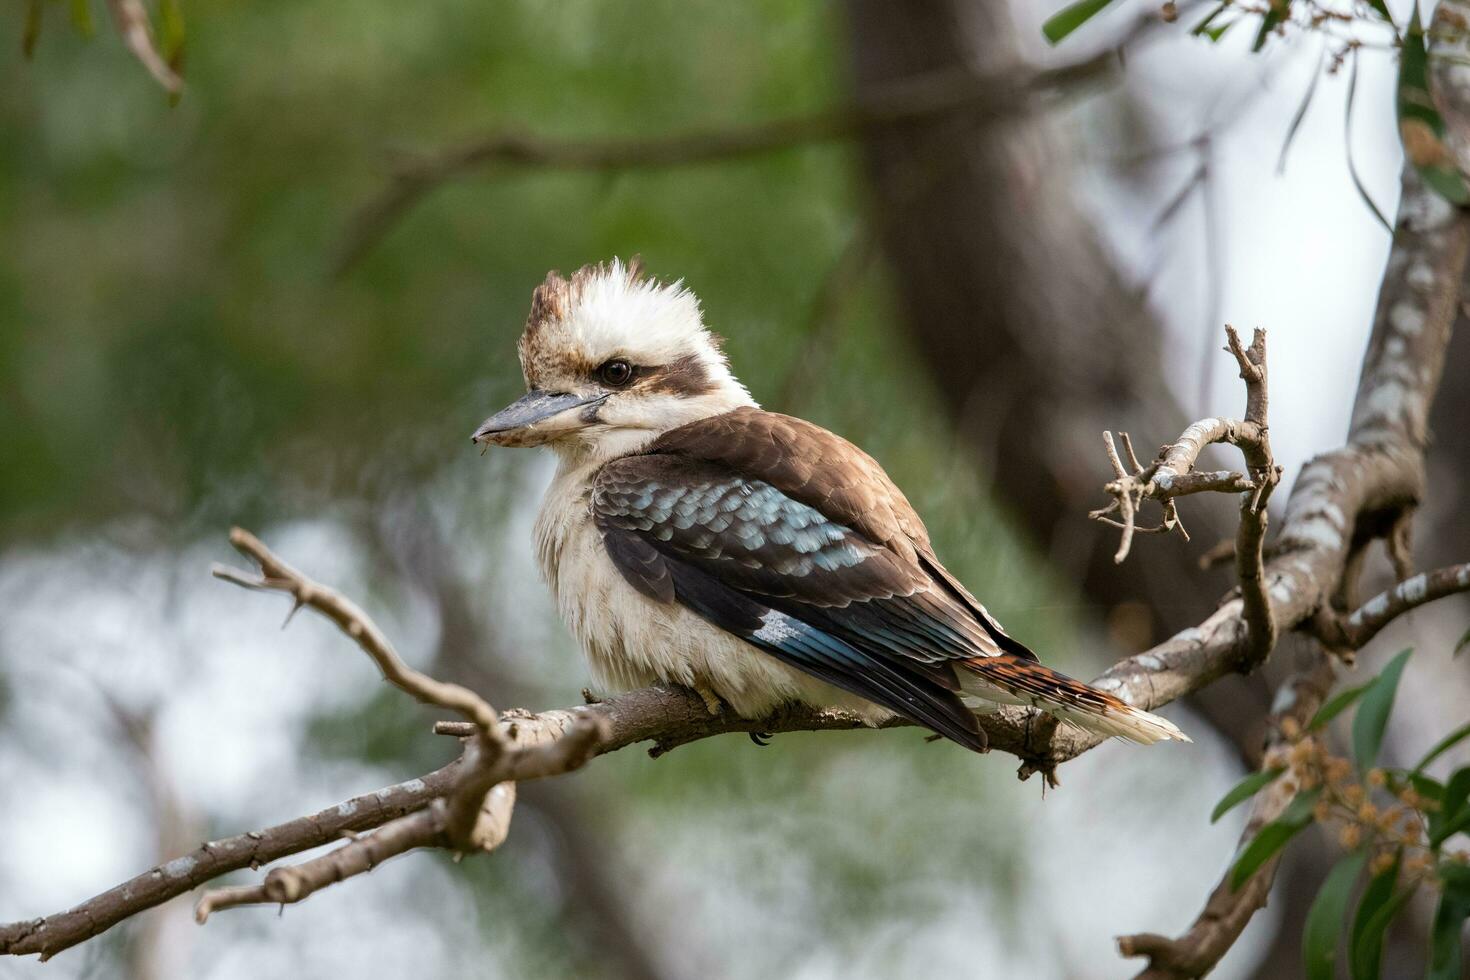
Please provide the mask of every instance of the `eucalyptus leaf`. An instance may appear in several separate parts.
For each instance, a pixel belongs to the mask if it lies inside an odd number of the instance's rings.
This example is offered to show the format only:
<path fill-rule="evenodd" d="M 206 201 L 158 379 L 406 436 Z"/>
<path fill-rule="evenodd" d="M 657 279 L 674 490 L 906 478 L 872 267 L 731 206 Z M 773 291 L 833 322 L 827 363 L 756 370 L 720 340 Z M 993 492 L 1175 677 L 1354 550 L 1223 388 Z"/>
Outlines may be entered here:
<path fill-rule="evenodd" d="M 1368 856 L 1367 851 L 1359 851 L 1345 856 L 1337 862 L 1324 881 L 1308 913 L 1303 932 L 1303 961 L 1306 980 L 1334 980 L 1338 943 L 1354 886 L 1366 863 Z"/>
<path fill-rule="evenodd" d="M 1428 57 L 1425 36 L 1416 3 L 1401 44 L 1397 97 L 1399 130 L 1406 158 L 1414 167 L 1427 186 L 1456 205 L 1470 204 L 1470 194 L 1445 144 L 1446 127 L 1431 98 L 1428 77 Z"/>
<path fill-rule="evenodd" d="M 1353 918 L 1349 938 L 1349 965 L 1353 980 L 1379 980 L 1384 936 L 1390 923 L 1413 892 L 1411 888 L 1395 894 L 1394 887 L 1397 880 L 1401 855 L 1395 852 L 1392 868 L 1370 877 Z"/>
<path fill-rule="evenodd" d="M 1211 813 L 1210 822 L 1215 823 L 1226 813 L 1242 802 L 1250 798 L 1281 775 L 1285 771 L 1282 767 L 1254 772 L 1246 776 L 1222 797 Z"/>
<path fill-rule="evenodd" d="M 1279 817 L 1263 826 L 1253 839 L 1247 844 L 1231 869 L 1229 877 L 1232 891 L 1238 890 L 1260 867 L 1274 856 L 1298 833 L 1313 821 L 1313 808 L 1321 791 L 1320 787 L 1297 795 Z"/>
<path fill-rule="evenodd" d="M 1049 43 L 1055 45 L 1111 4 L 1114 0 L 1077 0 L 1046 20 L 1042 27 L 1042 31 Z"/>
<path fill-rule="evenodd" d="M 1354 48 L 1351 55 L 1347 93 L 1345 101 L 1344 136 L 1346 150 L 1345 154 L 1349 175 L 1361 199 L 1381 225 L 1391 236 L 1394 232 L 1394 228 L 1374 201 L 1362 179 L 1354 160 L 1352 144 L 1352 117 L 1356 96 L 1358 72 L 1358 50 Z"/>
<path fill-rule="evenodd" d="M 1308 730 L 1317 730 L 1323 727 L 1339 714 L 1358 700 L 1373 683 L 1369 682 L 1342 691 L 1335 695 L 1316 712 L 1308 724 Z"/>
<path fill-rule="evenodd" d="M 1470 918 L 1470 869 L 1449 865 L 1441 866 L 1441 878 L 1443 882 L 1443 892 L 1431 929 L 1429 969 L 1426 974 L 1427 980 L 1461 980 L 1465 975 L 1461 952 L 1461 936 L 1466 918 Z"/>
<path fill-rule="evenodd" d="M 1470 723 L 1467 724 L 1453 731 L 1433 747 L 1419 762 L 1412 771 L 1416 774 L 1420 773 L 1438 757 L 1460 742 L 1470 736 Z"/>
<path fill-rule="evenodd" d="M 1470 765 L 1459 769 L 1452 774 L 1439 801 L 1439 810 L 1430 814 L 1429 831 L 1430 846 L 1436 849 L 1452 835 L 1470 826 Z"/>
<path fill-rule="evenodd" d="M 1253 53 L 1261 50 L 1267 41 L 1272 31 L 1289 16 L 1291 0 L 1268 0 L 1267 9 L 1262 18 L 1262 22 L 1252 47 Z"/>
<path fill-rule="evenodd" d="M 1365 692 L 1353 723 L 1352 740 L 1355 760 L 1360 770 L 1365 771 L 1375 764 L 1387 725 L 1402 672 L 1412 649 L 1405 649 L 1393 658 Z"/>

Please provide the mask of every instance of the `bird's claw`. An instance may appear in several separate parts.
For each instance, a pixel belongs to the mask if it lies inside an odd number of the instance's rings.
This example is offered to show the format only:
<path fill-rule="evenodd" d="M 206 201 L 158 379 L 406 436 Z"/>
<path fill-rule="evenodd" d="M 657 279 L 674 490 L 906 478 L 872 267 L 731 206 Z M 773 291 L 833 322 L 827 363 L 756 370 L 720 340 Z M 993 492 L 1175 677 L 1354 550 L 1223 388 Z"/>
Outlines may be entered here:
<path fill-rule="evenodd" d="M 764 747 L 769 745 L 773 733 L 765 732 L 753 732 L 748 733 L 750 740 L 758 746 Z"/>

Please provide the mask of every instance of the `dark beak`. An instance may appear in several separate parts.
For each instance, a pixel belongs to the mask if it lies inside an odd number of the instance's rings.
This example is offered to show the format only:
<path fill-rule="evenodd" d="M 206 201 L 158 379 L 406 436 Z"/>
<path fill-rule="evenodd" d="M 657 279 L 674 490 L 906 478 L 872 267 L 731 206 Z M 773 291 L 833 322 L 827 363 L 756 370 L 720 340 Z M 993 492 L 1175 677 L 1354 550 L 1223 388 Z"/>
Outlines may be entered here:
<path fill-rule="evenodd" d="M 485 442 L 507 445 L 533 445 L 543 441 L 528 430 L 571 409 L 598 404 L 607 399 L 607 393 L 588 396 L 569 393 L 551 394 L 534 389 L 483 422 L 471 437 L 475 444 Z"/>

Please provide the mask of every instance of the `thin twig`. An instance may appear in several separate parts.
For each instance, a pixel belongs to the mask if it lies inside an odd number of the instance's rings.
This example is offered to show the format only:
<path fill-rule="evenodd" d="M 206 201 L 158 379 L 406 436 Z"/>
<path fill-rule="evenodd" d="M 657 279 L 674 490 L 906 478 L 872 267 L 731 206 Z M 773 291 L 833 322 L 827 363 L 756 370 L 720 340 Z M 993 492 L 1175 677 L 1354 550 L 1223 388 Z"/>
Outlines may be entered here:
<path fill-rule="evenodd" d="M 1390 589 L 1373 597 L 1347 616 L 1335 615 L 1324 608 L 1312 622 L 1311 629 L 1329 648 L 1336 650 L 1357 650 L 1364 646 L 1389 624 L 1406 613 L 1424 604 L 1452 595 L 1470 592 L 1470 563 L 1463 563 L 1412 576 Z"/>
<path fill-rule="evenodd" d="M 479 695 L 459 685 L 437 681 L 408 666 L 401 658 L 385 635 L 356 604 L 339 593 L 308 578 L 275 555 L 249 531 L 236 527 L 230 531 L 230 542 L 237 551 L 257 562 L 262 573 L 260 577 L 249 576 L 227 566 L 217 565 L 211 571 L 215 577 L 252 590 L 284 592 L 295 600 L 291 613 L 303 607 L 310 607 L 332 621 L 360 646 L 377 665 L 386 681 L 423 703 L 443 707 L 464 715 L 484 733 L 493 737 L 498 734 L 498 719 L 492 707 Z"/>

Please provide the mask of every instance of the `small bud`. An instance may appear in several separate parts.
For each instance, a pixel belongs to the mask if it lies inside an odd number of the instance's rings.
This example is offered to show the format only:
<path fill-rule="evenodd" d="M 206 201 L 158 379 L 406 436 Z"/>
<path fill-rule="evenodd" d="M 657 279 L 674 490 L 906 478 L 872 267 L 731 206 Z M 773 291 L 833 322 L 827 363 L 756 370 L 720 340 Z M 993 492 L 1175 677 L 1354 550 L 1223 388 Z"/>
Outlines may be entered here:
<path fill-rule="evenodd" d="M 1387 852 L 1380 852 L 1374 856 L 1370 864 L 1370 873 L 1375 876 L 1388 872 L 1393 866 L 1394 862 L 1394 858 L 1392 854 Z"/>
<path fill-rule="evenodd" d="M 1301 730 L 1300 725 L 1296 719 L 1288 716 L 1282 719 L 1280 723 L 1280 729 L 1283 735 L 1289 739 L 1294 739 L 1301 734 Z"/>
<path fill-rule="evenodd" d="M 1351 806 L 1355 806 L 1363 800 L 1364 796 L 1364 792 L 1361 786 L 1356 784 L 1352 784 L 1345 787 L 1342 792 L 1343 799 Z"/>
<path fill-rule="evenodd" d="M 1162 20 L 1167 23 L 1174 23 L 1178 18 L 1178 11 L 1177 4 L 1172 0 L 1167 0 L 1161 7 L 1160 15 Z"/>
<path fill-rule="evenodd" d="M 1368 783 L 1375 787 L 1381 787 L 1385 785 L 1386 779 L 1386 773 L 1381 769 L 1374 768 L 1368 771 L 1366 778 Z"/>
<path fill-rule="evenodd" d="M 1362 839 L 1361 830 L 1359 826 L 1355 824 L 1346 824 L 1341 830 L 1339 834 L 1339 841 L 1342 847 L 1347 850 L 1352 850 L 1358 847 Z"/>
<path fill-rule="evenodd" d="M 1357 816 L 1360 821 L 1365 824 L 1372 824 L 1378 819 L 1378 809 L 1370 802 L 1364 802 L 1358 807 Z"/>

